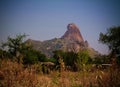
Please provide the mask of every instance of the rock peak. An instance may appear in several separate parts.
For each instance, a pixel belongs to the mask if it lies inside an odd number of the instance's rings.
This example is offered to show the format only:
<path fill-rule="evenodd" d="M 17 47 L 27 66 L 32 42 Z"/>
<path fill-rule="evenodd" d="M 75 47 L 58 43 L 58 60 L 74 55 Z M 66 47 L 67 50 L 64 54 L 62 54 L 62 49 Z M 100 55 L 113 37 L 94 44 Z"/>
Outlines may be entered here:
<path fill-rule="evenodd" d="M 72 40 L 80 42 L 84 42 L 84 41 L 79 29 L 74 23 L 70 23 L 69 25 L 68 23 L 67 30 L 63 36 L 60 38 L 65 39 Z"/>
<path fill-rule="evenodd" d="M 78 29 L 76 25 L 73 23 L 71 23 L 67 25 L 67 28 L 68 30 L 73 29 Z"/>

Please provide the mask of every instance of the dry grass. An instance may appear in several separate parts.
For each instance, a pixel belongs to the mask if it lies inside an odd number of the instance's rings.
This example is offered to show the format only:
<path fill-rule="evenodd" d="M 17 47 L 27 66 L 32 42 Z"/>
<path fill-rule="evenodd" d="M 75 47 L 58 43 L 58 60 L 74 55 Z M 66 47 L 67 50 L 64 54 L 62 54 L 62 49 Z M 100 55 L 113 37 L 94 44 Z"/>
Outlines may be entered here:
<path fill-rule="evenodd" d="M 0 64 L 0 72 L 2 72 L 3 79 L 1 79 L 0 86 L 1 87 L 84 87 L 82 86 L 87 87 L 90 85 L 90 78 L 93 84 L 95 80 L 95 76 L 86 72 L 82 73 L 84 72 L 73 72 L 67 71 L 61 72 L 61 73 L 57 71 L 53 71 L 49 74 L 41 74 L 43 73 L 37 74 L 36 72 L 38 65 L 33 65 L 26 68 L 24 68 L 24 65 L 20 64 L 19 64 L 16 62 L 15 62 L 8 60 L 2 60 Z"/>
<path fill-rule="evenodd" d="M 52 72 L 51 74 L 47 75 L 39 75 L 38 79 L 39 77 L 39 80 L 40 84 L 41 82 L 41 86 L 39 87 L 90 87 L 92 83 L 93 84 L 96 85 L 97 80 L 95 74 L 91 73 L 84 72 L 86 73 L 80 72 L 71 72 L 67 71 L 60 73 L 56 71 Z"/>
<path fill-rule="evenodd" d="M 120 70 L 117 68 L 111 68 L 106 72 L 102 73 L 101 76 L 99 73 L 99 76 L 97 80 L 99 87 L 120 87 Z"/>
<path fill-rule="evenodd" d="M 2 76 L 3 78 L 0 83 L 0 86 L 3 87 L 37 87 L 38 83 L 37 77 L 35 73 L 34 73 L 30 70 L 26 68 L 24 68 L 22 64 L 18 64 L 17 62 L 13 62 L 9 60 L 2 60 L 0 64 L 0 71 L 2 72 Z"/>
<path fill-rule="evenodd" d="M 119 73 L 118 69 L 110 71 L 104 71 L 97 70 L 94 72 L 81 71 L 81 72 L 64 71 L 64 72 L 53 71 L 49 74 L 37 73 L 39 66 L 40 65 L 33 65 L 26 68 L 23 67 L 25 66 L 21 64 L 17 64 L 19 63 L 8 60 L 3 60 L 1 61 L 0 62 L 0 87 L 120 87 L 120 71 Z"/>

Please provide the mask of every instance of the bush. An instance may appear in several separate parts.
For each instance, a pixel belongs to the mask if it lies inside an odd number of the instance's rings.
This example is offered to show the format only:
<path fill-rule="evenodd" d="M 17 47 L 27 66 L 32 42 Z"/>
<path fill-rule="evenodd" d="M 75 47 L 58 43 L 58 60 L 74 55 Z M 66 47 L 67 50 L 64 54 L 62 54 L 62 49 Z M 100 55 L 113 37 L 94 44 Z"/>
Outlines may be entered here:
<path fill-rule="evenodd" d="M 48 60 L 45 55 L 40 52 L 41 51 L 35 51 L 37 50 L 29 49 L 31 50 L 26 50 L 24 53 L 25 57 L 24 55 L 23 62 L 25 64 L 35 64 L 39 62 L 46 62 Z"/>
<path fill-rule="evenodd" d="M 23 63 L 26 64 L 34 64 L 38 62 L 38 58 L 34 51 L 32 50 L 28 50 L 30 51 L 26 51 L 25 56 L 23 59 Z"/>
<path fill-rule="evenodd" d="M 65 64 L 66 68 L 69 67 L 69 69 L 73 70 L 74 71 L 83 70 L 83 65 L 91 64 L 92 62 L 92 60 L 89 55 L 87 50 L 82 50 L 77 53 L 73 52 L 64 52 L 61 50 L 57 50 L 55 51 L 54 52 L 54 56 L 53 56 L 56 60 L 56 66 L 57 66 L 61 65 L 59 63 L 59 58 L 61 58 Z"/>

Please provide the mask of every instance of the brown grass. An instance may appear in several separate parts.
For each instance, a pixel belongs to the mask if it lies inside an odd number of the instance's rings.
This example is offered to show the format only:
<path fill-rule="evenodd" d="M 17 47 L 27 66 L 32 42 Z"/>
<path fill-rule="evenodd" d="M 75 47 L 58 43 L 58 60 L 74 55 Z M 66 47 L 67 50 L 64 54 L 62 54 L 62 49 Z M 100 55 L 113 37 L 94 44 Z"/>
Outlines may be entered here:
<path fill-rule="evenodd" d="M 19 64 L 19 63 L 8 60 L 4 60 L 0 61 L 0 87 L 120 87 L 120 73 L 118 69 L 105 71 L 96 70 L 95 72 L 79 71 L 80 72 L 65 71 L 61 72 L 57 71 L 53 71 L 49 74 L 38 73 L 38 71 L 41 72 L 43 72 L 38 69 L 39 67 L 40 69 L 40 65 L 33 65 L 25 68 L 23 64 Z"/>
<path fill-rule="evenodd" d="M 2 73 L 3 78 L 0 83 L 0 86 L 3 87 L 37 87 L 38 82 L 36 74 L 34 73 L 30 70 L 26 68 L 24 68 L 22 64 L 18 64 L 17 62 L 13 62 L 9 60 L 2 60 L 0 64 L 0 70 L 3 74 Z"/>
<path fill-rule="evenodd" d="M 120 70 L 117 68 L 111 68 L 106 72 L 102 73 L 101 76 L 99 73 L 99 76 L 97 80 L 99 87 L 120 87 Z"/>
<path fill-rule="evenodd" d="M 38 76 L 39 80 L 39 81 L 41 84 L 41 86 L 39 87 L 90 87 L 91 83 L 92 84 L 96 85 L 97 81 L 95 74 L 96 73 L 92 74 L 94 73 L 88 73 L 84 72 L 86 73 L 80 72 L 71 72 L 67 71 L 60 73 L 56 71 L 52 72 L 51 74 L 47 75 L 40 75 Z"/>
<path fill-rule="evenodd" d="M 91 74 L 93 73 L 89 74 L 85 72 L 84 73 L 82 72 L 75 72 L 65 71 L 60 73 L 59 71 L 53 71 L 49 74 L 36 73 L 37 68 L 35 68 L 39 66 L 37 65 L 33 65 L 26 68 L 24 68 L 24 66 L 25 65 L 19 64 L 16 62 L 15 62 L 8 60 L 2 60 L 0 64 L 0 72 L 2 72 L 2 76 L 5 78 L 1 79 L 0 86 L 3 87 L 83 87 L 81 86 L 88 87 L 90 84 L 90 78 L 93 84 L 95 80 L 95 76 L 94 76 Z"/>

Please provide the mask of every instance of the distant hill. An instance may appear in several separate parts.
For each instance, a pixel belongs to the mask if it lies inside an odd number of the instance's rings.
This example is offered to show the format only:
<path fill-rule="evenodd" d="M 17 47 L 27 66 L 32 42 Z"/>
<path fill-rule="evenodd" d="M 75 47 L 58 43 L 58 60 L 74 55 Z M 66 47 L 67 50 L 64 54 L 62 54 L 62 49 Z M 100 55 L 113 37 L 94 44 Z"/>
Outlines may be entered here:
<path fill-rule="evenodd" d="M 40 41 L 30 39 L 29 38 L 26 42 L 31 44 L 33 47 L 33 48 L 42 52 L 45 54 L 47 55 L 45 56 L 49 56 L 49 57 L 53 55 L 53 51 L 57 50 L 70 51 L 77 52 L 81 49 L 86 49 L 88 50 L 91 57 L 93 57 L 99 54 L 99 53 L 89 46 L 89 44 L 86 40 L 85 42 L 84 40 L 79 29 L 74 23 L 70 23 L 69 25 L 68 23 L 67 30 L 64 35 L 60 38 L 55 38 L 50 40 Z"/>

